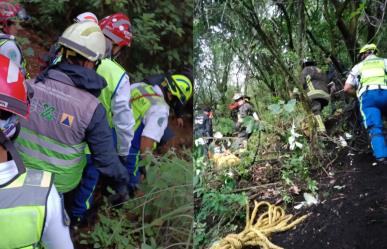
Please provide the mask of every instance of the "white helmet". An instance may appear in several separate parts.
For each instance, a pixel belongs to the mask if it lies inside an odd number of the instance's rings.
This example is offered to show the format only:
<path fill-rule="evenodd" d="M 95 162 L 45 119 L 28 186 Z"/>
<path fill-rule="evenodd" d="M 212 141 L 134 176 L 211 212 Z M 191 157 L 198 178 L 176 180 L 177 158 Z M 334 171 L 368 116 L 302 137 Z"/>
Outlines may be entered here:
<path fill-rule="evenodd" d="M 58 40 L 59 44 L 72 50 L 93 62 L 103 58 L 105 52 L 106 46 L 105 37 L 98 25 L 99 24 L 89 21 L 85 22 L 74 23 L 66 29 L 62 35 Z"/>
<path fill-rule="evenodd" d="M 80 14 L 73 20 L 76 22 L 90 21 L 94 22 L 98 24 L 98 19 L 96 15 L 94 13 L 90 12 L 85 12 Z"/>
<path fill-rule="evenodd" d="M 235 93 L 233 97 L 234 102 L 235 101 L 243 97 L 244 96 L 240 93 Z"/>

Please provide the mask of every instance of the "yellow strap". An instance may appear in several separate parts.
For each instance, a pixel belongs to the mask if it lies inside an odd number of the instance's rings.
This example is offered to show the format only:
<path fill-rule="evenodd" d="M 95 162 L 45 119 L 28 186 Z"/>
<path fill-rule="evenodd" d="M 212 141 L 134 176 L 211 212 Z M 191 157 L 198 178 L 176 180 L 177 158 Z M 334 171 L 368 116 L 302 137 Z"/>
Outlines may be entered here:
<path fill-rule="evenodd" d="M 309 92 L 310 91 L 315 90 L 315 89 L 311 80 L 311 76 L 309 75 L 307 75 L 306 78 L 306 80 Z"/>
<path fill-rule="evenodd" d="M 322 120 L 322 119 L 321 115 L 317 114 L 319 115 L 314 115 L 316 121 L 318 125 L 318 131 L 321 132 L 326 132 L 326 128 Z"/>

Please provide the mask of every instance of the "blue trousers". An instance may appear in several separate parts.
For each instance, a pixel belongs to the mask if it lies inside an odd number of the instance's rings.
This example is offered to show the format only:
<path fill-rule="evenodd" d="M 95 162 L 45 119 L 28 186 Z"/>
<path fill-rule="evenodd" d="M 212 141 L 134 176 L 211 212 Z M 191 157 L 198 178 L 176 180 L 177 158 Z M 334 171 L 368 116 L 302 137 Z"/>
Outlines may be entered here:
<path fill-rule="evenodd" d="M 371 90 L 364 93 L 359 99 L 360 105 L 360 109 L 363 119 L 363 123 L 365 127 L 368 131 L 371 141 L 371 145 L 375 159 L 387 158 L 387 146 L 385 138 L 383 132 L 383 126 L 382 113 L 387 111 L 387 90 Z"/>
<path fill-rule="evenodd" d="M 87 164 L 84 170 L 82 178 L 80 183 L 74 195 L 73 205 L 70 212 L 72 217 L 84 217 L 87 211 L 91 206 L 93 202 L 93 198 L 94 190 L 98 182 L 100 175 L 99 171 L 96 168 L 93 163 L 90 155 L 87 155 Z M 131 143 L 131 147 L 129 153 L 127 163 L 125 166 L 128 170 L 130 178 L 129 187 L 134 187 L 138 186 L 140 179 L 140 175 L 141 174 L 137 173 L 138 162 L 140 154 L 140 149 L 141 135 L 144 127 L 145 126 L 141 124 L 135 132 L 134 137 Z M 116 145 L 116 136 L 113 130 L 113 135 Z"/>

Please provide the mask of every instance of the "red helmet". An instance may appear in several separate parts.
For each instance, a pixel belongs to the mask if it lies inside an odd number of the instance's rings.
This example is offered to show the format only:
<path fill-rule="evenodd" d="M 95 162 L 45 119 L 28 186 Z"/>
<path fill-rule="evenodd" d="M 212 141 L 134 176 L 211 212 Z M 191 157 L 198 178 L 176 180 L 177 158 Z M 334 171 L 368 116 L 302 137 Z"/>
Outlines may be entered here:
<path fill-rule="evenodd" d="M 26 118 L 28 118 L 29 114 L 29 103 L 27 95 L 27 90 L 23 75 L 19 67 L 8 58 L 0 54 L 0 110 L 4 110 Z"/>
<path fill-rule="evenodd" d="M 99 25 L 102 31 L 106 37 L 110 38 L 113 42 L 119 46 L 130 46 L 132 41 L 132 27 L 129 18 L 125 14 L 121 13 L 118 13 L 111 15 L 104 18 L 99 22 Z"/>
<path fill-rule="evenodd" d="M 30 19 L 30 18 L 29 14 L 28 16 L 25 10 L 21 5 L 9 0 L 0 0 L 0 23 L 5 24 L 7 20 L 17 20 L 26 21 Z"/>

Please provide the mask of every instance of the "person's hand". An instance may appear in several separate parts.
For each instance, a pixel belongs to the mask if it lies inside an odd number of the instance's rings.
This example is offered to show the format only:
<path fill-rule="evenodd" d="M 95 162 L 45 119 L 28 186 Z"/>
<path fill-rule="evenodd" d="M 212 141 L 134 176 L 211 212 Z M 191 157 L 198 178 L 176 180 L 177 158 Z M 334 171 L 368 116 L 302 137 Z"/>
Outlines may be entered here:
<path fill-rule="evenodd" d="M 332 80 L 328 85 L 329 91 L 331 96 L 332 95 L 336 92 L 337 88 L 336 90 L 336 85 Z"/>
<path fill-rule="evenodd" d="M 184 128 L 184 120 L 183 119 L 179 117 L 178 119 L 177 117 L 177 123 L 178 127 L 182 128 L 183 126 Z"/>
<path fill-rule="evenodd" d="M 114 207 L 120 208 L 128 199 L 129 201 L 129 193 L 127 185 L 127 183 L 117 183 L 115 186 L 115 188 L 116 194 L 111 195 L 108 199 L 109 199 L 110 204 Z"/>

